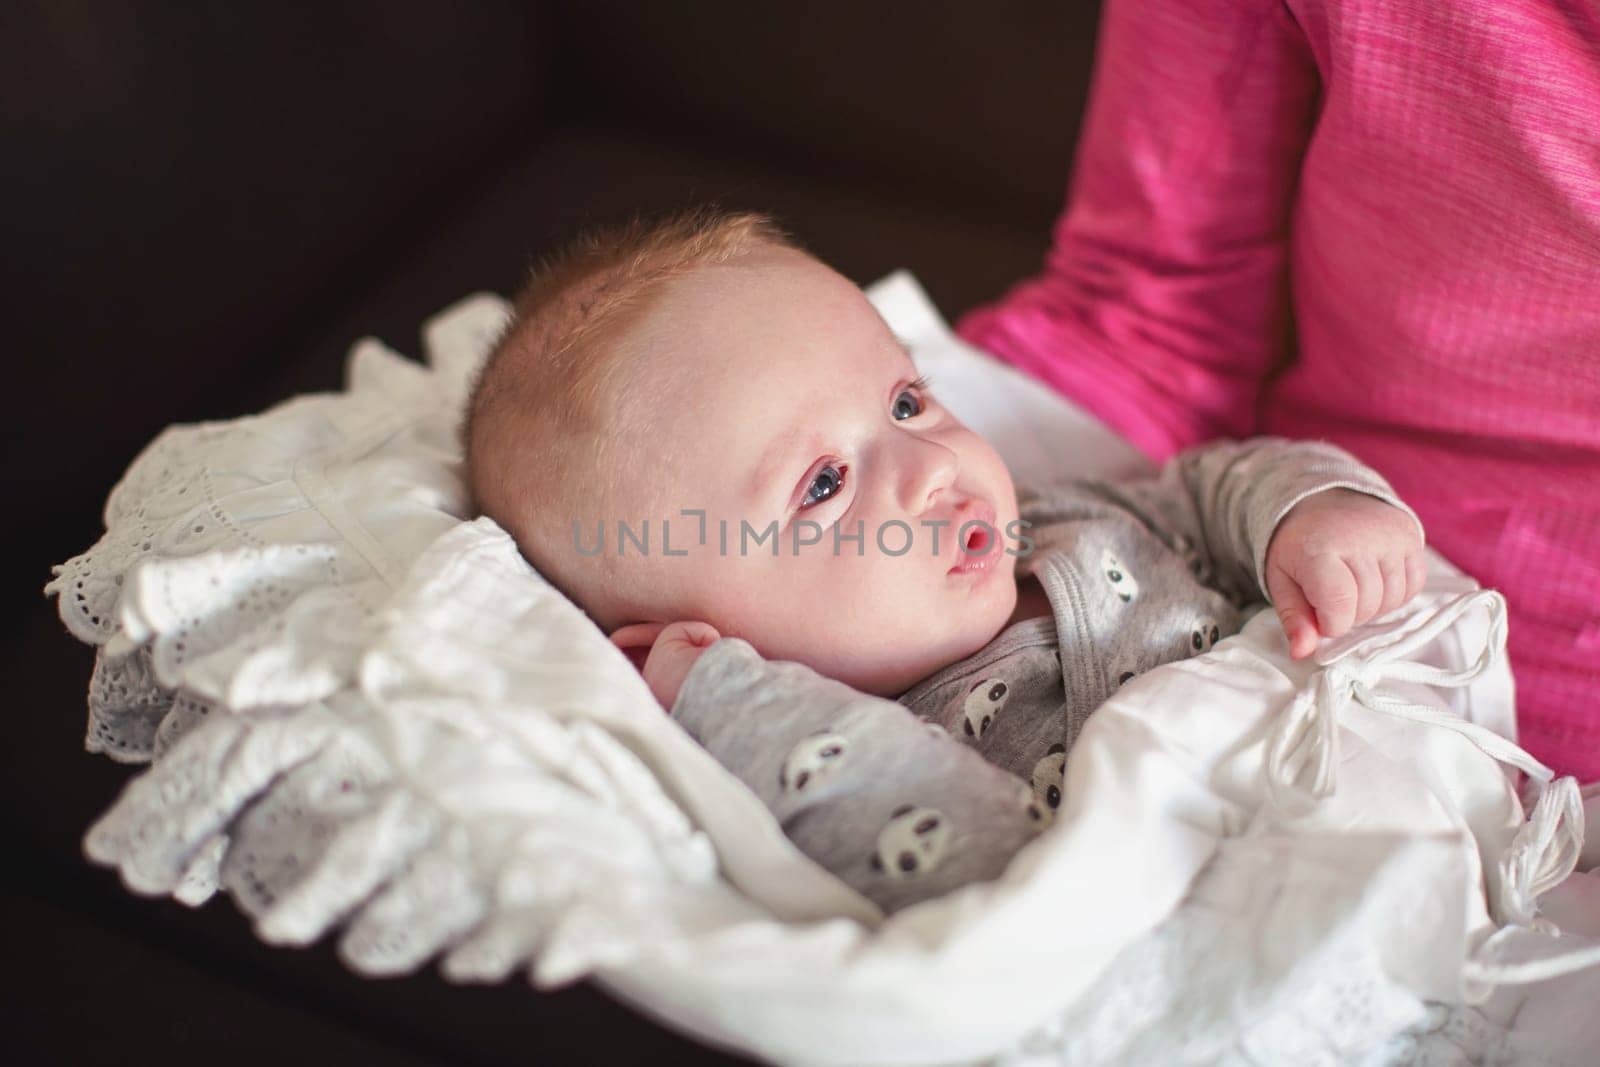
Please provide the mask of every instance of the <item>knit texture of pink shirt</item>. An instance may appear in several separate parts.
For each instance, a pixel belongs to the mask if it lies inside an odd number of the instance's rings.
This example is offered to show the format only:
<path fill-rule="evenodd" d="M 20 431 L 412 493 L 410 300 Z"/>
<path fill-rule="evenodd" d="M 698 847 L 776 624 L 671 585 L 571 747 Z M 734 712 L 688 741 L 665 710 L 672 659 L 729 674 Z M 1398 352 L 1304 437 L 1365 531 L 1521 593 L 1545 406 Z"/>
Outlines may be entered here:
<path fill-rule="evenodd" d="M 962 336 L 1072 396 L 1158 461 L 1207 438 L 1265 433 L 1334 441 L 1382 473 L 1425 522 L 1430 545 L 1509 602 L 1509 652 L 1517 687 L 1520 742 L 1541 761 L 1584 780 L 1600 779 L 1600 2 L 1591 0 L 1109 0 L 1102 17 L 1093 90 L 1067 201 L 1044 271 L 960 321 Z"/>

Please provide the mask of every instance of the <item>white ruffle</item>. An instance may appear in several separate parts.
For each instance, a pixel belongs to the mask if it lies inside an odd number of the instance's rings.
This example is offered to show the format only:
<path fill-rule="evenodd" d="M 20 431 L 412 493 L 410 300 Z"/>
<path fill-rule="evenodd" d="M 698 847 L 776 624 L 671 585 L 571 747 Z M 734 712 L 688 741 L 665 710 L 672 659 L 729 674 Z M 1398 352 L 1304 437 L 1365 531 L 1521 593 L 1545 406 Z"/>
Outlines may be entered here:
<path fill-rule="evenodd" d="M 1390 680 L 1357 657 L 1339 665 L 1363 699 L 1323 708 L 1294 696 L 1315 692 L 1314 664 L 1291 664 L 1267 615 L 1208 655 L 1152 671 L 1125 687 L 1089 723 L 1067 767 L 1067 795 L 1096 800 L 1018 855 L 1003 879 L 898 913 L 888 921 L 848 887 L 799 855 L 768 813 L 659 710 L 640 678 L 582 613 L 528 567 L 507 535 L 488 519 L 467 520 L 455 424 L 476 364 L 504 324 L 505 303 L 473 298 L 427 326 L 425 367 L 363 340 L 352 354 L 346 391 L 294 399 L 253 418 L 170 428 L 137 458 L 106 504 L 106 534 L 46 587 L 75 636 L 99 648 L 90 689 L 87 748 L 126 762 L 153 761 L 90 831 L 85 848 L 127 885 L 198 905 L 220 886 L 267 942 L 303 945 L 340 929 L 339 951 L 362 974 L 410 972 L 435 958 L 452 981 L 497 981 L 524 968 L 542 988 L 590 977 L 706 1039 L 786 1062 L 941 1063 L 1005 1053 L 1009 1062 L 1314 1062 L 1305 1049 L 1395 1063 L 1420 1047 L 1477 1054 L 1510 1039 L 1462 999 L 1532 954 L 1544 976 L 1560 940 L 1536 929 L 1532 900 L 1570 862 L 1565 842 L 1581 810 L 1515 838 L 1529 858 L 1497 876 L 1517 890 L 1513 947 L 1492 918 L 1483 873 L 1508 851 L 1525 816 L 1490 759 L 1455 732 L 1379 711 Z M 953 401 L 996 398 L 991 425 L 1027 411 L 1033 463 L 1043 428 L 1105 471 L 1131 467 L 1126 447 L 1033 385 L 963 350 L 905 276 L 878 288 L 880 305 Z M 1274 725 L 1314 721 L 1320 806 L 1312 816 L 1268 804 L 1267 756 Z M 1471 591 L 1457 576 L 1438 583 L 1394 621 L 1397 633 Z M 1394 903 L 1420 893 L 1455 903 L 1413 934 Z M 1461 711 L 1412 679 L 1397 690 L 1406 707 Z M 1468 619 L 1451 620 L 1456 662 L 1440 665 L 1466 680 Z M 1468 1035 L 1441 1046 L 1439 1009 Z M 1478 641 L 1509 689 L 1492 633 Z M 1374 824 L 1382 831 L 1352 842 L 1340 826 Z"/>
<path fill-rule="evenodd" d="M 468 524 L 455 431 L 473 368 L 504 322 L 504 302 L 484 296 L 458 306 L 428 325 L 426 370 L 368 339 L 353 351 L 346 392 L 293 399 L 251 419 L 168 429 L 141 453 L 109 498 L 101 542 L 60 567 L 48 586 L 71 633 L 99 648 L 90 693 L 87 747 L 126 762 L 155 761 L 87 835 L 88 855 L 119 868 L 129 888 L 198 903 L 225 887 L 271 943 L 306 944 L 349 919 L 341 951 L 354 968 L 377 975 L 411 970 L 446 949 L 453 978 L 493 980 L 537 957 L 541 984 L 569 981 L 663 933 L 647 916 L 678 914 L 671 900 L 687 886 L 713 901 L 734 893 L 717 881 L 714 851 L 631 751 L 574 707 L 611 704 L 613 715 L 662 715 L 641 684 L 615 692 L 620 653 L 521 560 L 510 540 L 488 520 Z M 420 620 L 449 611 L 449 575 L 464 556 L 492 552 L 519 593 L 450 620 L 456 632 Z M 450 662 L 440 648 L 487 640 L 486 614 L 522 632 L 503 646 L 516 678 L 486 672 L 474 648 Z M 417 641 L 435 652 L 419 671 Z"/>

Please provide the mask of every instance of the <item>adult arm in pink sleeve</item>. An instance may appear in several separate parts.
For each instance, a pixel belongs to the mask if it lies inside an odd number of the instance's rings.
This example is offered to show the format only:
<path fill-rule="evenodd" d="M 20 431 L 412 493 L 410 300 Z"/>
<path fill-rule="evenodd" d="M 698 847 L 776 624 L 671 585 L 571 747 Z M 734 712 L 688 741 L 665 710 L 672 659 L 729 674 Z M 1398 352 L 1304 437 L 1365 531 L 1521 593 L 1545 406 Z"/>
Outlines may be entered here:
<path fill-rule="evenodd" d="M 1264 378 L 1285 356 L 1288 342 L 1287 237 L 1294 189 L 1317 103 L 1319 76 L 1305 39 L 1281 0 L 1108 0 L 1102 18 L 1089 108 L 1068 197 L 1045 268 L 996 302 L 965 315 L 957 329 L 967 340 L 1052 385 L 1093 412 L 1159 463 L 1184 448 L 1218 436 L 1244 437 L 1255 430 L 1257 400 Z"/>

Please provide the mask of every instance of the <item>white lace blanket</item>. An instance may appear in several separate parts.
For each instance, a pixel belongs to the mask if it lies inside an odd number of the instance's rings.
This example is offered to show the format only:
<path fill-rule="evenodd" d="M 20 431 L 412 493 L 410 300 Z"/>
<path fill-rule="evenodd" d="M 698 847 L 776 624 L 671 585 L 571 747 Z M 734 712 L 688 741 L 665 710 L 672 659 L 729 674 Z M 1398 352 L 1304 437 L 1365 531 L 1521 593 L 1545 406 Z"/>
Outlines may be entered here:
<path fill-rule="evenodd" d="M 1579 932 L 1600 899 L 1572 868 L 1585 865 L 1582 801 L 1570 780 L 1534 790 L 1530 821 L 1496 759 L 1546 774 L 1512 745 L 1460 716 L 1506 730 L 1510 710 L 1501 601 L 1437 559 L 1428 591 L 1405 609 L 1326 648 L 1315 663 L 1290 662 L 1269 613 L 1209 654 L 1146 673 L 1095 714 L 1067 765 L 1066 795 L 1089 800 L 1020 854 L 1005 876 L 889 918 L 792 848 L 760 804 L 663 715 L 621 653 L 523 561 L 492 521 L 466 521 L 453 427 L 474 365 L 504 320 L 501 301 L 475 297 L 429 323 L 426 368 L 365 340 L 353 352 L 346 392 L 298 398 L 251 419 L 169 428 L 141 454 L 106 503 L 106 535 L 50 583 L 70 631 L 100 648 L 90 691 L 88 748 L 127 762 L 150 762 L 87 836 L 90 857 L 118 868 L 130 889 L 198 904 L 222 887 L 271 943 L 304 944 L 338 928 L 345 962 L 366 975 L 406 972 L 435 958 L 451 980 L 493 981 L 524 968 L 541 989 L 591 976 L 649 1013 L 691 1033 L 782 1063 L 1405 1062 L 1456 1055 L 1561 1062 L 1597 1045 L 1591 1015 L 1560 1006 L 1594 1001 L 1600 940 L 1555 930 L 1536 902 L 1558 882 Z M 909 278 L 896 276 L 871 294 L 923 365 L 1027 477 L 1066 454 L 1100 474 L 1136 469 L 1138 457 L 1081 413 L 953 340 Z"/>

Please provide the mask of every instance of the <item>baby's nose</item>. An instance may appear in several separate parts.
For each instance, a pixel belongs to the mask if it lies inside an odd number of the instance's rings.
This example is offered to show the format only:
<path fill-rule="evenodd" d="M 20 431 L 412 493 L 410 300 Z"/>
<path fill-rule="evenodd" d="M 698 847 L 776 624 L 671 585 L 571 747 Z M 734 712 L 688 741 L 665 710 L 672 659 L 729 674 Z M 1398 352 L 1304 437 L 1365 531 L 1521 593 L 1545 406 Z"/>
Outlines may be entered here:
<path fill-rule="evenodd" d="M 935 442 L 920 442 L 914 459 L 908 466 L 904 504 L 907 511 L 920 515 L 936 504 L 941 494 L 952 486 L 959 470 L 959 458 L 953 450 Z"/>

